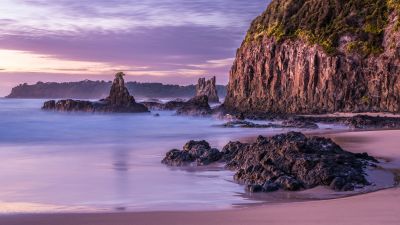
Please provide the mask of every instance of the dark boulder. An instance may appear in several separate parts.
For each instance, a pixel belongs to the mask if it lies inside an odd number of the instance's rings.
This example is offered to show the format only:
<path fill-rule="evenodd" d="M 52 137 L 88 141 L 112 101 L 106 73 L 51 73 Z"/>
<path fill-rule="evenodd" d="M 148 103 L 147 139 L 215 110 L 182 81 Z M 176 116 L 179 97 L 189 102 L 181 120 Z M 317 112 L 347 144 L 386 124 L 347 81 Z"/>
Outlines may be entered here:
<path fill-rule="evenodd" d="M 291 119 L 281 122 L 283 127 L 292 128 L 310 129 L 317 129 L 319 128 L 317 124 L 312 122 L 306 121 L 302 121 Z"/>
<path fill-rule="evenodd" d="M 42 109 L 52 111 L 58 111 L 79 112 L 94 112 L 95 108 L 94 104 L 92 102 L 86 101 L 82 101 L 76 100 L 69 99 L 65 100 L 61 100 L 56 102 L 53 100 L 45 102 L 43 107 L 42 108 Z"/>
<path fill-rule="evenodd" d="M 182 107 L 181 107 L 177 110 L 177 114 L 180 115 L 200 116 L 205 116 L 210 115 L 212 111 L 208 102 L 208 98 L 205 94 L 201 96 L 197 96 L 184 103 Z"/>
<path fill-rule="evenodd" d="M 223 154 L 216 149 L 210 147 L 209 143 L 205 141 L 190 141 L 183 146 L 183 150 L 177 150 L 175 149 L 168 152 L 162 162 L 163 163 L 170 166 L 187 166 L 193 164 L 195 164 L 199 166 L 208 165 L 215 162 L 219 161 Z"/>
<path fill-rule="evenodd" d="M 169 151 L 162 162 L 168 165 L 175 166 L 181 166 L 193 164 L 198 165 L 206 165 L 216 162 L 226 162 L 226 168 L 236 171 L 234 178 L 237 182 L 248 185 L 245 188 L 250 192 L 272 192 L 281 189 L 288 191 L 295 191 L 312 188 L 319 186 L 327 186 L 336 191 L 348 191 L 352 190 L 356 187 L 361 187 L 369 184 L 365 176 L 365 168 L 368 166 L 377 166 L 372 163 L 379 161 L 365 153 L 357 154 L 345 151 L 330 139 L 319 137 L 307 137 L 301 133 L 295 132 L 277 135 L 269 138 L 261 136 L 253 143 L 229 142 L 220 153 L 217 149 L 212 149 L 206 141 L 190 141 L 184 146 L 182 151 L 176 150 Z"/>
<path fill-rule="evenodd" d="M 279 135 L 269 138 L 260 136 L 255 143 L 245 144 L 236 142 L 230 143 L 224 148 L 223 152 L 229 154 L 227 165 L 229 169 L 238 170 L 234 177 L 238 182 L 253 185 L 263 185 L 267 182 L 272 182 L 278 184 L 283 190 L 295 191 L 304 188 L 312 188 L 320 185 L 333 187 L 336 191 L 339 187 L 342 191 L 346 185 L 346 190 L 350 189 L 356 185 L 369 185 L 364 175 L 364 169 L 369 163 L 364 159 L 373 159 L 364 155 L 354 154 L 343 150 L 331 140 L 326 138 L 314 137 L 309 138 L 300 133 L 294 132 Z"/>

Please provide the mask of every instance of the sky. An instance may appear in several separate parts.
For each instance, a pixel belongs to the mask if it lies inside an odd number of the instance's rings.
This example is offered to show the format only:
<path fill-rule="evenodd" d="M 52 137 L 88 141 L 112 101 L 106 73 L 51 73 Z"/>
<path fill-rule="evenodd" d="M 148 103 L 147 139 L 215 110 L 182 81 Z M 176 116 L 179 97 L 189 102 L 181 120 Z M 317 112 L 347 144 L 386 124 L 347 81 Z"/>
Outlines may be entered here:
<path fill-rule="evenodd" d="M 13 86 L 22 83 L 77 81 L 86 79 L 95 80 L 111 80 L 115 71 L 124 71 L 127 75 L 126 79 L 131 81 L 172 83 L 184 85 L 194 83 L 200 77 L 217 76 L 217 83 L 227 84 L 229 71 L 235 56 L 236 50 L 240 45 L 252 20 L 265 10 L 269 0 L 96 0 L 0 0 L 0 96 L 8 95 Z"/>

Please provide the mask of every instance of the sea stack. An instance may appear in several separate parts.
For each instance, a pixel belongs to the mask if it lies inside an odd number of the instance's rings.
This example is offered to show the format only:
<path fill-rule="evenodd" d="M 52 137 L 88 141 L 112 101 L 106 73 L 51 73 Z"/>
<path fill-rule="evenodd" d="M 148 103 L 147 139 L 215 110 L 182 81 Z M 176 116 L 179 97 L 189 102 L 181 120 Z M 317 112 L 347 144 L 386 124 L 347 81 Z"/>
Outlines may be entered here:
<path fill-rule="evenodd" d="M 201 78 L 198 80 L 198 84 L 196 86 L 196 96 L 201 96 L 205 95 L 208 97 L 208 101 L 211 103 L 219 103 L 219 99 L 217 90 L 216 85 L 216 78 L 215 76 L 210 79 L 211 80 L 206 80 L 206 78 Z"/>
<path fill-rule="evenodd" d="M 230 73 L 228 92 L 224 105 L 227 110 L 248 113 L 276 113 L 293 114 L 343 112 L 400 112 L 400 6 L 398 1 L 379 0 L 375 2 L 358 0 L 347 1 L 313 0 L 294 1 L 280 0 L 272 0 L 265 12 L 253 21 L 245 39 L 238 51 Z"/>
<path fill-rule="evenodd" d="M 96 102 L 84 101 L 68 99 L 69 100 L 61 100 L 57 102 L 53 100 L 45 102 L 42 108 L 43 110 L 64 111 L 70 111 L 93 112 L 104 112 L 127 113 L 140 113 L 149 112 L 148 108 L 142 104 L 136 103 L 136 102 L 133 96 L 131 96 L 128 90 L 125 86 L 124 78 L 124 73 L 119 71 L 115 76 L 110 92 L 109 96 L 105 99 L 100 100 Z"/>

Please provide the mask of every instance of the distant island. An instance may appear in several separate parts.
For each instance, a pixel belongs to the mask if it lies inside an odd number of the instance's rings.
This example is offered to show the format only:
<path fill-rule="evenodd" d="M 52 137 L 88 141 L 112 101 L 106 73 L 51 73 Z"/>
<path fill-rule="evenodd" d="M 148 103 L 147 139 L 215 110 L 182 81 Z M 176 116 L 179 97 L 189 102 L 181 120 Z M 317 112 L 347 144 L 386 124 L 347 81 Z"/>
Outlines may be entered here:
<path fill-rule="evenodd" d="M 111 81 L 99 81 L 83 80 L 85 81 L 73 82 L 65 82 L 61 83 L 51 82 L 38 82 L 35 84 L 21 84 L 13 88 L 10 94 L 5 98 L 26 98 L 30 99 L 41 98 L 66 98 L 89 99 L 105 98 L 109 93 L 112 83 Z M 196 92 L 196 85 L 191 85 L 183 86 L 158 83 L 150 83 L 128 82 L 127 81 L 126 86 L 131 94 L 136 97 L 143 98 L 190 98 L 194 96 Z M 223 99 L 226 95 L 226 86 L 222 85 L 217 85 L 218 96 Z"/>

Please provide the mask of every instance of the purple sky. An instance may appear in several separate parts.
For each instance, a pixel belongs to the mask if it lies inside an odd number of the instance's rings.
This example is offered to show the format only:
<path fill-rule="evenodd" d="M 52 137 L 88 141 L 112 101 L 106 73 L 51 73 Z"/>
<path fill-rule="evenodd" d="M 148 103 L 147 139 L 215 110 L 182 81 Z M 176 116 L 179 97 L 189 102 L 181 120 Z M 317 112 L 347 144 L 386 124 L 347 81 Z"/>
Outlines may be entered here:
<path fill-rule="evenodd" d="M 147 81 L 154 81 L 183 84 L 194 83 L 198 77 L 216 75 L 219 83 L 227 83 L 229 69 L 236 51 L 242 41 L 252 19 L 261 13 L 267 6 L 268 0 L 145 0 L 96 0 L 87 1 L 65 0 L 1 0 L 0 5 L 0 91 L 0 96 L 8 94 L 11 87 L 19 83 L 33 83 L 37 81 L 68 81 L 88 79 L 96 80 L 101 79 L 110 80 L 115 71 L 122 70 L 126 72 L 128 80 Z"/>

